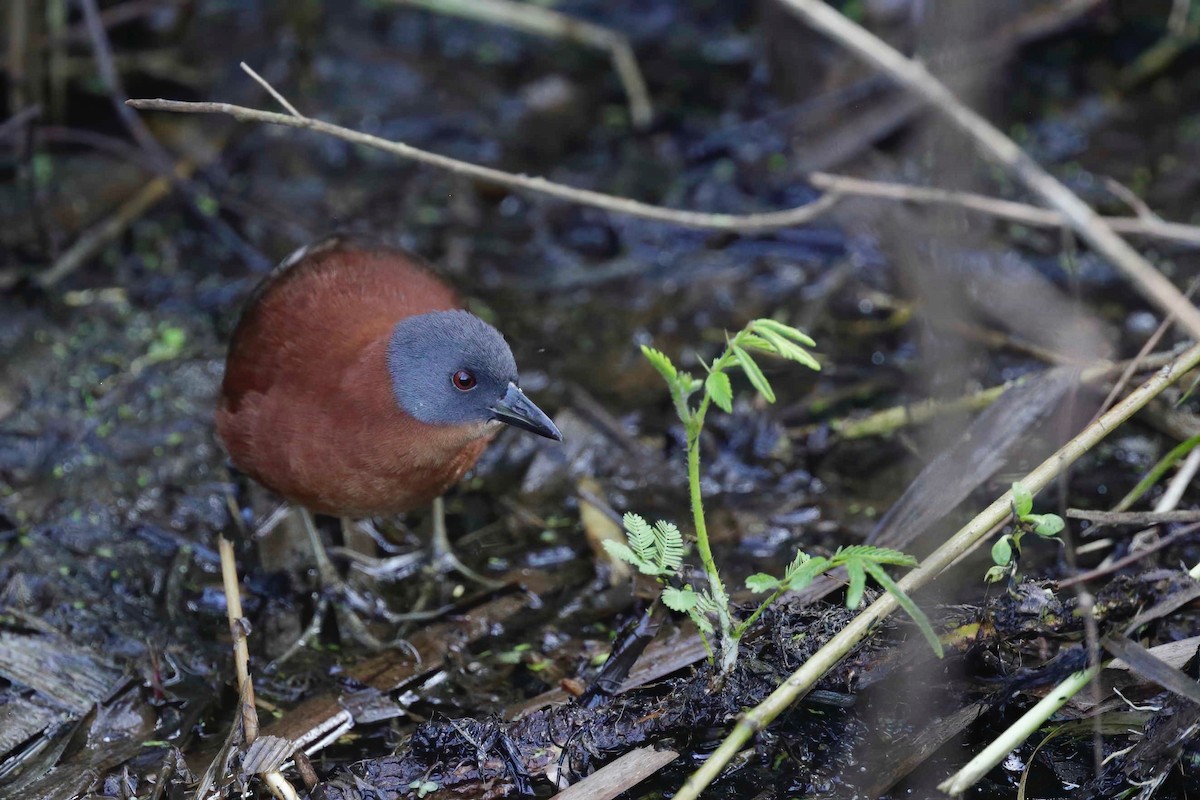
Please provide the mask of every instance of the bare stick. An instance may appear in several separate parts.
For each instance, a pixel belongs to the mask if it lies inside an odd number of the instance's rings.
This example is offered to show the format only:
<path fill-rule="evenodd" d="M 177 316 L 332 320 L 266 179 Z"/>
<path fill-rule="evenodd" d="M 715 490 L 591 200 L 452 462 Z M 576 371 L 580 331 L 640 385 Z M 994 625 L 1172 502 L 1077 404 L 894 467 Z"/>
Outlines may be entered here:
<path fill-rule="evenodd" d="M 1071 508 L 1066 511 L 1067 518 L 1085 520 L 1093 523 L 1097 526 L 1124 525 L 1157 525 L 1167 523 L 1194 522 L 1200 521 L 1200 510 L 1175 510 L 1140 512 L 1114 512 Z M 1192 452 L 1200 455 L 1200 449 Z"/>
<path fill-rule="evenodd" d="M 1020 379 L 990 387 L 962 396 L 945 400 L 933 398 L 883 409 L 862 417 L 849 417 L 789 429 L 788 434 L 795 436 L 807 435 L 825 424 L 841 439 L 854 439 L 891 434 L 901 428 L 924 424 L 945 414 L 977 410 L 987 407 L 1008 390 L 1019 383 Z M 1175 350 L 1132 359 L 1128 364 L 1103 362 L 1084 369 L 1078 378 L 1082 384 L 1109 378 L 1116 370 L 1124 368 L 1121 380 L 1125 380 L 1137 370 L 1148 371 L 1170 363 L 1179 355 Z M 1106 410 L 1107 405 L 1096 416 Z"/>
<path fill-rule="evenodd" d="M 291 113 L 291 117 L 227 104 L 142 99 L 127 101 L 132 108 L 187 113 L 229 114 L 238 120 L 307 128 L 353 143 L 360 144 L 511 189 L 529 190 L 619 213 L 691 227 L 745 233 L 764 232 L 806 224 L 820 216 L 845 196 L 874 197 L 924 203 L 950 204 L 1011 221 L 1042 227 L 1068 227 L 1069 220 L 1059 212 L 983 195 L 868 180 L 824 173 L 812 173 L 810 183 L 828 193 L 818 201 L 791 209 L 747 215 L 712 214 L 668 209 L 596 192 L 576 189 L 542 179 L 508 173 L 431 153 L 397 142 L 393 142 L 302 116 L 276 89 L 247 66 L 246 71 Z M 1134 217 L 1105 217 L 1105 222 L 1124 233 L 1200 247 L 1200 226 Z"/>
<path fill-rule="evenodd" d="M 790 676 L 763 702 L 744 714 L 722 744 L 688 780 L 675 796 L 677 800 L 696 800 L 749 739 L 812 689 L 819 680 L 871 632 L 877 622 L 891 614 L 899 607 L 894 595 L 885 592 Z M 1169 367 L 1165 367 L 1100 418 L 1091 424 L 1019 482 L 1034 493 L 1040 491 L 1079 458 L 1166 388 L 1200 363 L 1200 345 L 1193 345 Z M 910 597 L 917 589 L 933 580 L 1011 514 L 1012 492 L 1007 491 L 932 553 L 915 569 L 897 583 Z"/>
<path fill-rule="evenodd" d="M 41 114 L 41 107 L 34 105 L 21 110 L 0 124 L 0 142 L 18 134 L 26 128 L 28 124 L 37 119 Z"/>
<path fill-rule="evenodd" d="M 251 268 L 264 269 L 270 265 L 268 260 L 219 217 L 203 213 L 201 206 L 202 195 L 192 183 L 176 174 L 175 160 L 157 140 L 139 116 L 131 111 L 123 99 L 127 97 L 114 60 L 112 50 L 96 0 L 80 0 L 86 27 L 91 41 L 97 72 L 123 125 L 146 154 L 152 167 L 162 176 L 167 178 L 179 190 L 193 212 L 218 238 L 230 246 Z"/>
<path fill-rule="evenodd" d="M 34 281 L 43 288 L 50 287 L 82 266 L 109 243 L 118 237 L 130 226 L 171 191 L 171 181 L 164 176 L 154 178 L 121 204 L 110 216 L 86 231 L 46 269 L 35 274 Z M 195 164 L 188 160 L 181 160 L 175 168 L 177 177 L 186 178 L 195 170 Z"/>
<path fill-rule="evenodd" d="M 244 61 L 239 64 L 240 68 L 265 89 L 281 105 L 294 117 L 299 118 L 305 117 L 281 94 L 268 82 L 262 77 Z"/>
<path fill-rule="evenodd" d="M 423 8 L 434 12 L 512 28 L 543 37 L 573 42 L 605 51 L 609 54 L 616 72 L 626 94 L 632 123 L 638 129 L 644 128 L 652 122 L 653 111 L 647 88 L 628 39 L 625 35 L 606 27 L 574 18 L 548 8 L 526 2 L 514 2 L 510 0 L 391 0 L 397 3 Z"/>
<path fill-rule="evenodd" d="M 218 535 L 218 541 L 223 587 L 226 599 L 228 620 L 235 650 L 235 665 L 246 744 L 252 743 L 257 736 L 258 724 L 255 706 L 253 685 L 249 675 L 249 658 L 244 623 L 233 543 L 223 535 Z"/>
<path fill-rule="evenodd" d="M 1040 227 L 1070 227 L 1071 223 L 1065 215 L 1057 211 L 974 193 L 869 180 L 853 177 L 816 172 L 809 175 L 809 181 L 814 187 L 848 196 L 872 197 L 928 204 L 945 204 L 1019 223 Z M 1135 208 L 1139 215 L 1135 217 L 1103 217 L 1104 222 L 1114 230 L 1122 233 L 1166 240 L 1200 247 L 1200 226 L 1165 221 L 1153 215 L 1147 216 L 1142 211 L 1143 206 Z"/>
<path fill-rule="evenodd" d="M 316 131 L 353 143 L 373 148 L 415 161 L 506 188 L 526 190 L 615 212 L 687 227 L 745 233 L 774 230 L 806 224 L 830 209 L 840 198 L 835 192 L 806 205 L 780 211 L 751 214 L 717 214 L 670 209 L 595 191 L 573 188 L 538 177 L 515 174 L 451 158 L 385 139 L 307 117 L 296 117 L 224 103 L 188 102 L 159 99 L 133 99 L 125 102 L 134 109 L 206 114 L 226 114 L 239 121 L 273 124 Z"/>
<path fill-rule="evenodd" d="M 956 127 L 969 136 L 984 155 L 1006 167 L 1036 195 L 1064 215 L 1070 225 L 1095 251 L 1109 260 L 1131 280 L 1141 293 L 1159 308 L 1176 314 L 1182 324 L 1194 338 L 1200 339 L 1200 311 L 1185 298 L 1175 286 L 1113 231 L 1097 214 L 1065 186 L 1047 172 L 1005 135 L 981 116 L 963 104 L 949 89 L 930 74 L 919 62 L 909 59 L 820 0 L 777 0 L 786 8 L 815 28 L 829 36 L 927 102 Z"/>
<path fill-rule="evenodd" d="M 669 749 L 659 750 L 647 746 L 632 750 L 583 779 L 553 796 L 552 800 L 611 800 L 666 767 L 678 757 L 678 752 Z"/>

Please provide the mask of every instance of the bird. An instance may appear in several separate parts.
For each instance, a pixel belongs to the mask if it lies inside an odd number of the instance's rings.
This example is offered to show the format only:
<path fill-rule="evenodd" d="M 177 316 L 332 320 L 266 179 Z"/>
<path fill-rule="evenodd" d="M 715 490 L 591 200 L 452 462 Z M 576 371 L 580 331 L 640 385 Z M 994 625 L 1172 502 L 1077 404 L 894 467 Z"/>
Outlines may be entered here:
<path fill-rule="evenodd" d="M 405 250 L 336 235 L 301 248 L 282 261 L 251 293 L 230 340 L 216 411 L 216 431 L 234 467 L 303 511 L 352 519 L 384 517 L 435 505 L 435 540 L 452 558 L 442 525 L 439 543 L 440 498 L 474 465 L 495 435 L 507 424 L 559 442 L 563 437 L 551 419 L 520 390 L 517 366 L 508 343 L 497 329 L 464 309 L 458 293 L 421 258 Z M 328 564 L 309 516 L 304 515 L 322 573 Z"/>

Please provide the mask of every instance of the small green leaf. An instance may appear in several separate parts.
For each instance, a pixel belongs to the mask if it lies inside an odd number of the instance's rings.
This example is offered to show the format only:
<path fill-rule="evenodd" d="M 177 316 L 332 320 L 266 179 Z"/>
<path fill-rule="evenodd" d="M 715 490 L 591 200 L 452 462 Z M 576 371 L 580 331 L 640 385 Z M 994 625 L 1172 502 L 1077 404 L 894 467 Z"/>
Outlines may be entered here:
<path fill-rule="evenodd" d="M 815 341 L 799 330 L 776 320 L 768 318 L 761 318 L 753 321 L 749 327 L 761 334 L 765 329 L 777 334 L 796 341 L 805 346 L 812 347 L 816 345 Z"/>
<path fill-rule="evenodd" d="M 737 336 L 739 344 L 755 349 L 767 352 L 776 352 L 776 348 L 765 338 L 757 334 L 744 331 Z"/>
<path fill-rule="evenodd" d="M 604 540 L 603 545 L 607 553 L 615 558 L 626 562 L 634 566 L 639 566 L 643 561 L 638 558 L 637 554 L 624 543 L 612 540 Z"/>
<path fill-rule="evenodd" d="M 676 381 L 677 371 L 670 359 L 663 352 L 642 344 L 641 349 L 643 354 L 654 367 L 670 385 L 674 385 Z"/>
<path fill-rule="evenodd" d="M 692 621 L 701 632 L 711 635 L 714 631 L 714 627 L 707 617 L 701 614 L 698 611 L 694 610 L 687 614 Z"/>
<path fill-rule="evenodd" d="M 1012 560 L 1012 549 L 1010 537 L 1006 535 L 996 541 L 991 550 L 993 561 L 996 565 L 1003 567 L 1007 566 Z"/>
<path fill-rule="evenodd" d="M 779 335 L 769 330 L 763 330 L 760 335 L 771 344 L 775 352 L 783 357 L 800 363 L 816 371 L 820 371 L 820 365 L 812 355 L 799 346 Z"/>
<path fill-rule="evenodd" d="M 656 553 L 655 534 L 653 528 L 641 516 L 634 513 L 626 513 L 623 517 L 623 524 L 626 531 L 629 544 L 641 562 L 652 562 Z"/>
<path fill-rule="evenodd" d="M 861 603 L 865 589 L 866 575 L 861 562 L 856 560 L 846 564 L 849 580 L 845 603 L 847 608 L 853 610 L 858 608 Z"/>
<path fill-rule="evenodd" d="M 1008 575 L 1009 571 L 1008 567 L 996 565 L 991 567 L 985 575 L 985 580 L 989 583 L 995 583 L 1001 581 Z"/>
<path fill-rule="evenodd" d="M 677 383 L 680 391 L 685 398 L 700 389 L 705 384 L 699 379 L 694 378 L 687 372 L 679 372 Z"/>
<path fill-rule="evenodd" d="M 1034 524 L 1034 533 L 1043 537 L 1053 537 L 1060 533 L 1065 528 L 1065 523 L 1063 519 L 1057 515 L 1053 514 L 1044 514 L 1042 515 L 1027 515 L 1027 521 Z"/>
<path fill-rule="evenodd" d="M 779 586 L 780 582 L 777 578 L 764 573 L 757 573 L 747 577 L 745 583 L 747 589 L 757 594 L 773 591 Z"/>
<path fill-rule="evenodd" d="M 943 657 L 944 652 L 941 643 L 928 618 L 924 613 L 888 574 L 880 565 L 865 560 L 863 567 L 886 591 L 893 595 L 899 605 L 914 621 L 925 638 L 939 658 Z"/>
<path fill-rule="evenodd" d="M 1012 493 L 1014 510 L 1018 519 L 1022 519 L 1032 512 L 1033 502 L 1033 498 L 1031 492 L 1021 482 L 1014 482 L 1012 485 Z"/>
<path fill-rule="evenodd" d="M 727 413 L 732 413 L 732 388 L 729 376 L 723 371 L 709 373 L 705 383 L 706 391 L 716 405 Z"/>
<path fill-rule="evenodd" d="M 910 567 L 915 567 L 918 563 L 916 558 L 897 550 L 867 545 L 852 545 L 839 548 L 834 557 L 835 563 L 844 563 L 853 559 L 863 559 L 882 564 Z"/>
<path fill-rule="evenodd" d="M 684 550 L 682 534 L 674 524 L 660 519 L 655 526 L 655 563 L 661 568 L 664 573 L 673 573 L 679 570 L 682 565 Z"/>
<path fill-rule="evenodd" d="M 673 611 L 690 614 L 696 607 L 699 599 L 695 591 L 690 586 L 685 588 L 668 587 L 664 588 L 661 597 L 663 604 Z"/>
<path fill-rule="evenodd" d="M 812 557 L 805 555 L 802 562 L 798 556 L 787 569 L 783 582 L 788 590 L 797 591 L 806 587 L 819 575 L 831 568 L 833 564 L 830 560 L 822 556 Z"/>
<path fill-rule="evenodd" d="M 737 358 L 740 365 L 755 389 L 770 403 L 775 403 L 775 395 L 764 374 L 758 366 L 744 349 L 735 344 L 730 344 L 731 349 Z"/>

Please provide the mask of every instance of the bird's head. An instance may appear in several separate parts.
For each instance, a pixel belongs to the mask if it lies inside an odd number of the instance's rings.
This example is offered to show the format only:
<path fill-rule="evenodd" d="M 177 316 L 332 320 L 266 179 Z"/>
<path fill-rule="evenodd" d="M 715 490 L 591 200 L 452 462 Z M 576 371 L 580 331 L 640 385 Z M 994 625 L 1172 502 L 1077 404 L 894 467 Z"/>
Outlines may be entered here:
<path fill-rule="evenodd" d="M 394 396 L 400 409 L 420 422 L 433 425 L 482 425 L 493 421 L 509 424 L 555 440 L 562 440 L 561 434 L 554 424 L 518 387 L 518 371 L 511 351 L 500 332 L 467 311 L 454 310 L 433 312 L 407 318 L 395 324 L 387 351 L 388 370 Z"/>

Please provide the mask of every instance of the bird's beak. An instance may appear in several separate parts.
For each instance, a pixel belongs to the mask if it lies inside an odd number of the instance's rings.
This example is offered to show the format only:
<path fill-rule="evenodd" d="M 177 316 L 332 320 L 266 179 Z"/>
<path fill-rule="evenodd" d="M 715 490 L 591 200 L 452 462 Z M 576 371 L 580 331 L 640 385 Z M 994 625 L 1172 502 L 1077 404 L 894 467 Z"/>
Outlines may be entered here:
<path fill-rule="evenodd" d="M 510 382 L 504 396 L 491 407 L 494 419 L 557 441 L 562 441 L 562 434 L 546 414 L 539 409 L 514 383 Z"/>

